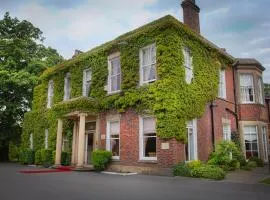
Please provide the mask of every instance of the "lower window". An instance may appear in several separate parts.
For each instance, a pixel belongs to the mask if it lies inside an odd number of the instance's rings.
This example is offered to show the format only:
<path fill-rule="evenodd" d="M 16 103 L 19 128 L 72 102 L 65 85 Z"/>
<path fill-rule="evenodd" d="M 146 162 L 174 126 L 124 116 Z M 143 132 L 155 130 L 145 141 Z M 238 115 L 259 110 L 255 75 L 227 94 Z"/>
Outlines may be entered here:
<path fill-rule="evenodd" d="M 245 126 L 244 129 L 244 138 L 245 142 L 246 158 L 248 159 L 252 157 L 259 157 L 258 146 L 258 141 L 257 126 Z"/>
<path fill-rule="evenodd" d="M 185 151 L 186 161 L 196 160 L 197 158 L 197 132 L 196 127 L 197 120 L 192 120 L 187 122 L 187 139 L 188 143 L 186 144 L 185 145 Z"/>
<path fill-rule="evenodd" d="M 226 141 L 231 141 L 231 128 L 230 124 L 223 124 L 223 139 Z"/>
<path fill-rule="evenodd" d="M 106 148 L 107 150 L 112 152 L 113 156 L 111 157 L 114 159 L 119 159 L 120 153 L 120 121 L 108 121 L 107 124 L 107 135 Z"/>
<path fill-rule="evenodd" d="M 143 160 L 155 160 L 157 159 L 156 150 L 157 137 L 156 134 L 156 122 L 155 118 L 149 117 L 141 117 L 140 120 L 140 159 Z"/>

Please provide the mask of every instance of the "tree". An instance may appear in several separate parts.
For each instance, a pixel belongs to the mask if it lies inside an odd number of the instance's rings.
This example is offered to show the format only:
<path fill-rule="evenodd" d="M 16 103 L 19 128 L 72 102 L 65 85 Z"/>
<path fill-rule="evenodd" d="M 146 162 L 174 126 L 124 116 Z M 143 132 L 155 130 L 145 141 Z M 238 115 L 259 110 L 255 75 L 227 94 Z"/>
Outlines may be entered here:
<path fill-rule="evenodd" d="M 16 18 L 12 18 L 7 11 L 1 21 L 0 19 L 0 155 L 6 153 L 9 141 L 12 140 L 19 140 L 21 131 L 21 121 L 22 123 L 24 113 L 31 108 L 33 88 L 38 82 L 39 75 L 47 68 L 55 65 L 63 60 L 62 56 L 60 56 L 56 50 L 50 47 L 46 47 L 42 44 L 45 38 L 42 35 L 42 31 L 34 26 L 32 23 L 25 20 L 21 21 Z"/>

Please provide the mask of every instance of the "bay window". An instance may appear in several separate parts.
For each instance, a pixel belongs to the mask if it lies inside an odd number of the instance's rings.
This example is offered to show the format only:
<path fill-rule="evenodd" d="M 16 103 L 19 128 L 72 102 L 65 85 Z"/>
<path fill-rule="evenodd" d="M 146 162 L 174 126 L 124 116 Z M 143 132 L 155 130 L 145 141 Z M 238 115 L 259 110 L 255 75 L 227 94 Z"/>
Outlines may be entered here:
<path fill-rule="evenodd" d="M 262 83 L 262 78 L 258 78 L 257 84 L 258 90 L 258 101 L 260 104 L 264 104 L 263 96 Z"/>
<path fill-rule="evenodd" d="M 247 159 L 253 157 L 259 157 L 258 146 L 258 139 L 257 126 L 245 126 L 244 129 L 244 139 L 245 143 L 246 157 Z"/>
<path fill-rule="evenodd" d="M 252 74 L 240 74 L 240 89 L 241 99 L 241 103 L 254 103 L 254 89 L 253 78 Z"/>

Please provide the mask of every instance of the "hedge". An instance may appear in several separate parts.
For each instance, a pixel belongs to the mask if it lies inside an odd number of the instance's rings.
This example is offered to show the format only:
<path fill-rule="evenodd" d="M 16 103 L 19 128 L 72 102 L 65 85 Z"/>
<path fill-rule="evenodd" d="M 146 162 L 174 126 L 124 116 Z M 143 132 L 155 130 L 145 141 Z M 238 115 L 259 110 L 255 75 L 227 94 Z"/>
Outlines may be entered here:
<path fill-rule="evenodd" d="M 101 171 L 105 169 L 110 160 L 112 156 L 112 152 L 103 150 L 96 150 L 92 152 L 92 162 L 95 170 L 97 171 Z"/>

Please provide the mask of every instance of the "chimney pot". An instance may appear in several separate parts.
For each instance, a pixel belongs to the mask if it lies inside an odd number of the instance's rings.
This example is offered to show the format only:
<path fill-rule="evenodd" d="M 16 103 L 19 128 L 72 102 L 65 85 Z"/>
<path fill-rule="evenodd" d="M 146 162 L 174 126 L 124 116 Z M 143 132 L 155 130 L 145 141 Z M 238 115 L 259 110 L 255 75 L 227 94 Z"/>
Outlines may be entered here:
<path fill-rule="evenodd" d="M 186 0 L 182 1 L 181 5 L 183 9 L 184 20 L 184 24 L 185 24 L 195 31 L 196 32 L 200 34 L 200 21 L 199 17 L 200 9 L 196 4 L 196 1 L 194 0 Z"/>

